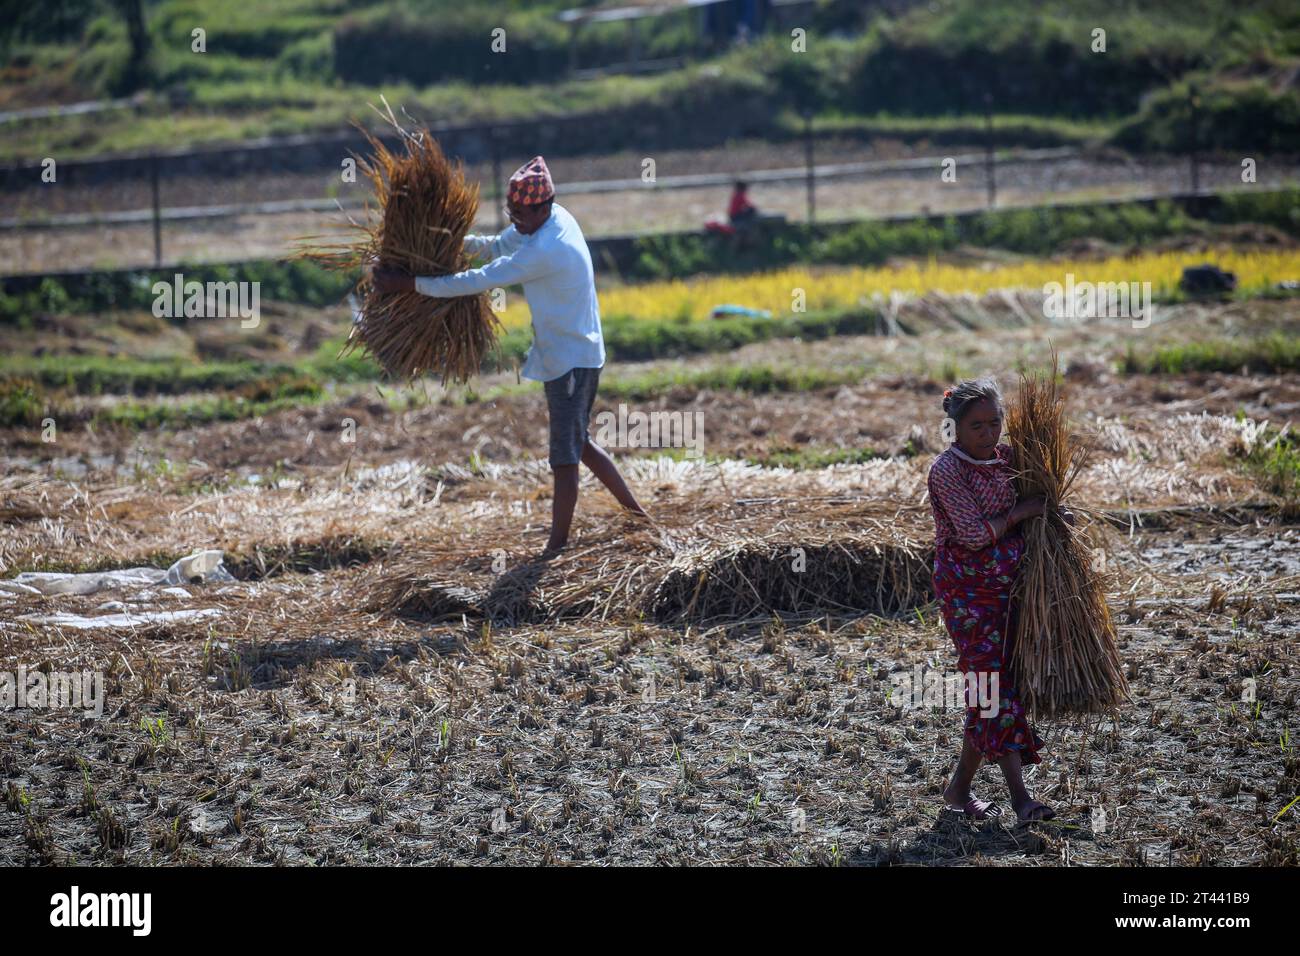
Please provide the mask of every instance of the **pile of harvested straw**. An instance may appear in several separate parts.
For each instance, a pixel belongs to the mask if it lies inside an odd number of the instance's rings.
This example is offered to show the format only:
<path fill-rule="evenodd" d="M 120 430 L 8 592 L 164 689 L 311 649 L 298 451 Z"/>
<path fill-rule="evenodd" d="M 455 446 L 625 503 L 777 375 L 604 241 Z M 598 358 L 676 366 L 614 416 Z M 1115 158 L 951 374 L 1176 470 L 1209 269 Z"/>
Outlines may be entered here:
<path fill-rule="evenodd" d="M 671 624 L 768 620 L 774 614 L 803 615 L 889 613 L 930 600 L 931 553 L 891 521 L 858 517 L 853 532 L 806 519 L 786 522 L 780 529 L 707 524 L 674 524 L 669 511 L 658 530 L 611 527 L 581 537 L 572 548 L 551 562 L 539 563 L 522 556 L 503 570 L 493 570 L 489 559 L 427 548 L 407 548 L 384 563 L 382 579 L 367 585 L 359 604 L 372 613 L 429 622 L 475 617 L 512 624 L 582 618 L 639 620 L 645 617 Z M 495 543 L 489 534 L 466 546 L 482 549 Z"/>
<path fill-rule="evenodd" d="M 740 621 L 779 614 L 894 612 L 929 600 L 931 556 L 911 542 L 872 536 L 850 536 L 840 539 L 811 542 L 740 541 L 679 556 L 662 577 L 647 603 L 652 618 L 664 622 Z"/>
<path fill-rule="evenodd" d="M 1064 416 L 1064 405 L 1055 376 L 1022 376 L 1019 394 L 1008 412 L 1008 434 L 1016 456 L 1018 498 L 1045 497 L 1045 516 L 1024 523 L 1025 550 L 1013 597 L 1016 608 L 1013 666 L 1022 700 L 1030 713 L 1047 717 L 1110 712 L 1129 692 L 1115 643 L 1115 629 L 1086 534 L 1067 523 L 1058 511 L 1087 459 L 1088 449 L 1071 438 Z"/>
<path fill-rule="evenodd" d="M 460 162 L 451 163 L 427 128 L 411 132 L 402 128 L 385 99 L 386 119 L 402 137 L 405 152 L 392 152 L 377 137 L 362 129 L 373 151 L 369 158 L 357 157 L 358 167 L 373 184 L 379 215 L 369 208 L 365 223 L 350 222 L 361 234 L 349 245 L 306 250 L 302 255 L 348 271 L 374 266 L 418 276 L 439 276 L 461 271 L 469 264 L 461 246 L 478 210 L 478 186 L 466 183 Z M 355 291 L 361 307 L 343 352 L 362 346 L 393 378 L 408 379 L 430 371 L 446 382 L 465 382 L 478 373 L 486 356 L 494 348 L 500 327 L 485 294 L 443 299 L 424 296 L 416 292 L 378 293 L 364 271 Z"/>

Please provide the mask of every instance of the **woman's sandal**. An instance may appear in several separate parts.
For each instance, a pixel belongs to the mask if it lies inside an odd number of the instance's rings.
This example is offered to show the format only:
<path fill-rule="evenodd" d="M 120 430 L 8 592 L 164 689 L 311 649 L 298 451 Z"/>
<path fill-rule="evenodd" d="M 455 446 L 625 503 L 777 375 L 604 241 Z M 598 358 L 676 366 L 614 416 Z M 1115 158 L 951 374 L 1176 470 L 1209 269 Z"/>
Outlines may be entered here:
<path fill-rule="evenodd" d="M 1003 811 L 1001 806 L 995 802 L 984 801 L 972 798 L 961 807 L 956 807 L 945 803 L 945 809 L 949 814 L 962 816 L 969 819 L 982 820 L 1000 816 Z"/>
<path fill-rule="evenodd" d="M 1039 816 L 1025 816 L 1018 812 L 1016 813 L 1020 823 L 1039 822 L 1053 819 L 1056 815 L 1055 811 L 1050 807 L 1037 800 L 1031 800 L 1026 809 L 1032 814 L 1036 808 L 1042 808 L 1045 812 Z"/>

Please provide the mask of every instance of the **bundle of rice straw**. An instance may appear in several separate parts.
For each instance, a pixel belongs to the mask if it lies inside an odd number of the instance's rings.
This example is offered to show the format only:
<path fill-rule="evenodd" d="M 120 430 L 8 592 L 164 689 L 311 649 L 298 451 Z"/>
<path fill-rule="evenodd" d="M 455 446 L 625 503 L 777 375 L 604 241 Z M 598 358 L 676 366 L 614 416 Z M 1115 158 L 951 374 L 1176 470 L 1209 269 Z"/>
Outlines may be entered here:
<path fill-rule="evenodd" d="M 1116 634 L 1100 576 L 1094 569 L 1088 535 L 1065 522 L 1058 510 L 1086 461 L 1090 449 L 1071 440 L 1055 375 L 1022 375 L 1019 394 L 1008 412 L 1008 434 L 1017 462 L 1016 490 L 1019 498 L 1045 497 L 1045 517 L 1030 519 L 1022 525 L 1026 546 L 1012 598 L 1018 610 L 1014 638 L 1013 666 L 1024 705 L 1032 715 L 1067 716 L 1111 712 L 1129 692 L 1115 643 Z"/>
<path fill-rule="evenodd" d="M 395 153 L 358 124 L 373 150 L 370 158 L 357 157 L 358 167 L 373 184 L 379 215 L 368 205 L 365 223 L 350 222 L 361 233 L 350 245 L 308 250 L 301 255 L 347 271 L 374 265 L 422 276 L 439 276 L 459 271 L 469 265 L 461 244 L 478 211 L 478 186 L 466 183 L 461 162 L 450 162 L 426 126 L 413 133 L 402 128 L 386 100 L 381 97 L 387 113 L 379 112 L 400 134 L 406 151 Z M 485 357 L 495 346 L 500 327 L 485 294 L 443 299 L 424 296 L 416 292 L 380 294 L 365 271 L 354 292 L 360 308 L 342 355 L 361 345 L 392 378 L 409 379 L 429 371 L 446 382 L 464 383 L 479 372 Z"/>
<path fill-rule="evenodd" d="M 677 554 L 646 602 L 651 618 L 664 623 L 738 621 L 768 618 L 775 614 L 894 612 L 928 600 L 933 557 L 922 552 L 918 544 L 878 526 L 875 534 L 836 532 L 825 537 L 801 536 L 796 543 L 745 537 Z M 800 551 L 802 566 L 795 566 L 791 556 L 796 548 Z"/>

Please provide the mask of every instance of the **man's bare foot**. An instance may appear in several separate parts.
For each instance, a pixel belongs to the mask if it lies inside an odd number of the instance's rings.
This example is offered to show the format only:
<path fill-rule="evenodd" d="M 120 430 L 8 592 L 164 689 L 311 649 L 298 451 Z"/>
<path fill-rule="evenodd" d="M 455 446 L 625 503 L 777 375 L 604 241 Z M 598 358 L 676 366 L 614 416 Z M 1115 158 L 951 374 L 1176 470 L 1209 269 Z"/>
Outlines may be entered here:
<path fill-rule="evenodd" d="M 1053 819 L 1056 814 L 1052 808 L 1041 802 L 1031 798 L 1013 803 L 1013 807 L 1020 822 L 1027 822 Z"/>

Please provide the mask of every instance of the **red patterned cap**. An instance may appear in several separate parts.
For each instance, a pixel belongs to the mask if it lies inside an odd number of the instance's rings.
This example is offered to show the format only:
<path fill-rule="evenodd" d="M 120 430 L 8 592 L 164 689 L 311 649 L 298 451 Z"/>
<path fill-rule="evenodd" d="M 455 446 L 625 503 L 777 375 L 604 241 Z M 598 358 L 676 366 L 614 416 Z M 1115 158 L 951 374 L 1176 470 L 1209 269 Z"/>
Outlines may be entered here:
<path fill-rule="evenodd" d="M 510 178 L 507 197 L 508 201 L 521 205 L 536 205 L 552 199 L 555 194 L 553 182 L 543 156 L 536 156 L 517 170 Z"/>

